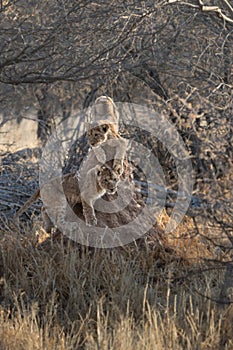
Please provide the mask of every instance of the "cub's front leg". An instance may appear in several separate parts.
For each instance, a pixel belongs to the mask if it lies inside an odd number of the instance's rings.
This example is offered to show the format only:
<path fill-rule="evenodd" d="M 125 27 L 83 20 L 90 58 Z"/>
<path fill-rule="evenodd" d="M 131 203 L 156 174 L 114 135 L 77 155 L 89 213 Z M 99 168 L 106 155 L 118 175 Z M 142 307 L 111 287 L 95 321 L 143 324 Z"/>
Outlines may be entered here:
<path fill-rule="evenodd" d="M 113 169 L 117 174 L 122 175 L 124 171 L 124 169 L 123 164 L 126 153 L 128 142 L 128 141 L 122 138 L 114 141 L 116 142 L 115 144 L 116 150 L 113 165 Z"/>
<path fill-rule="evenodd" d="M 43 226 L 44 230 L 48 233 L 51 233 L 53 227 L 54 227 L 53 223 L 50 218 L 46 211 L 45 207 L 43 205 L 41 209 L 41 214 L 43 222 Z"/>
<path fill-rule="evenodd" d="M 98 161 L 99 162 L 103 164 L 106 162 L 106 155 L 104 149 L 100 146 L 96 147 L 94 147 L 93 150 L 96 157 Z"/>
<path fill-rule="evenodd" d="M 85 219 L 86 225 L 89 226 L 96 226 L 97 222 L 97 218 L 96 218 L 93 206 L 93 203 L 91 201 L 88 203 L 82 199 L 83 214 Z"/>

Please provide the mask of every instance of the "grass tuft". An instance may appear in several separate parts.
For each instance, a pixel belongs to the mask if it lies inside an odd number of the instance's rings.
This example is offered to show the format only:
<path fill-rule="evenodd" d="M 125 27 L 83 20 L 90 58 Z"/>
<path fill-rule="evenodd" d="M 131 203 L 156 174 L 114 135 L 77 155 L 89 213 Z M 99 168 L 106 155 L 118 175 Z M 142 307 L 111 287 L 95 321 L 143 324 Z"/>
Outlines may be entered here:
<path fill-rule="evenodd" d="M 233 349 L 233 309 L 231 304 L 224 307 L 213 300 L 218 300 L 223 278 L 223 271 L 210 261 L 216 253 L 201 238 L 194 234 L 194 227 L 190 219 L 185 220 L 175 234 L 159 240 L 162 229 L 168 218 L 164 215 L 158 228 L 158 237 L 149 236 L 127 246 L 111 249 L 95 249 L 81 246 L 58 234 L 51 237 L 46 236 L 42 230 L 37 232 L 37 236 L 26 228 L 24 232 L 2 232 L 0 243 L 2 261 L 1 265 L 0 300 L 0 350 L 21 350 L 44 349 L 69 350 L 73 349 L 98 350 L 116 350 L 193 349 Z"/>

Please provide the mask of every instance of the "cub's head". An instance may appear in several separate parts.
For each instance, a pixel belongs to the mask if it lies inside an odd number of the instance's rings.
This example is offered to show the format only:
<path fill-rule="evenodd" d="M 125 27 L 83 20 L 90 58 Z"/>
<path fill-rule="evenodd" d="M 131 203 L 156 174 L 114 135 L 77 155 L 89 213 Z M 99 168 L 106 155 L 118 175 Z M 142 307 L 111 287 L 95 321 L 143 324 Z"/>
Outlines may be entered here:
<path fill-rule="evenodd" d="M 98 167 L 97 172 L 97 181 L 99 185 L 102 189 L 106 190 L 106 192 L 110 194 L 114 194 L 117 190 L 117 186 L 120 180 L 120 178 L 119 174 L 118 174 L 109 167 L 105 165 L 101 165 L 103 166 Z"/>
<path fill-rule="evenodd" d="M 89 142 L 92 147 L 96 147 L 103 143 L 103 142 L 107 141 L 109 132 L 110 133 L 114 133 L 115 132 L 113 123 L 107 123 L 103 121 L 103 122 L 94 123 L 90 123 L 86 124 L 87 131 L 87 135 L 89 140 Z"/>

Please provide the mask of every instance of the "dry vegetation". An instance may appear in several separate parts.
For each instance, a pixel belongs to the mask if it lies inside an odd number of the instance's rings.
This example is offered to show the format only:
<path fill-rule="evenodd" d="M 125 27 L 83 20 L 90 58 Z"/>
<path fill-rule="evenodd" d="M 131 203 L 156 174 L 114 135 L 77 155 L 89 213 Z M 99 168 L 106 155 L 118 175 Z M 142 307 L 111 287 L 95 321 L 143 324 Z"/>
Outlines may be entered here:
<path fill-rule="evenodd" d="M 23 151 L 12 154 L 10 145 L 4 145 L 0 167 L 0 350 L 65 350 L 196 349 L 233 350 L 233 270 L 232 266 L 233 238 L 233 192 L 233 118 L 233 37 L 232 33 L 233 10 L 229 0 L 199 1 L 110 1 L 101 0 L 53 1 L 16 0 L 0 2 L 0 86 L 1 126 L 14 119 L 19 124 L 26 115 L 29 119 L 31 109 L 38 119 L 37 135 L 42 146 L 58 122 L 68 123 L 71 116 L 87 106 L 99 95 L 107 94 L 117 101 L 143 104 L 166 116 L 176 127 L 183 139 L 192 160 L 195 178 L 193 204 L 175 233 L 164 235 L 171 209 L 167 206 L 154 229 L 154 233 L 123 247 L 112 249 L 95 249 L 81 246 L 57 233 L 49 237 L 41 230 L 40 204 L 36 203 L 22 218 L 21 226 L 17 228 L 11 220 L 14 212 L 38 186 L 38 160 L 41 149 Z M 177 193 L 177 177 L 172 157 L 154 135 L 144 134 L 121 124 L 122 135 L 138 140 L 154 152 L 163 168 L 170 193 Z M 65 173 L 78 165 L 88 149 L 84 135 L 81 139 L 78 130 L 63 168 Z"/>
<path fill-rule="evenodd" d="M 52 239 L 43 237 L 41 230 L 39 240 L 33 239 L 31 230 L 25 231 L 23 235 L 14 230 L 2 237 L 1 244 L 4 266 L 4 277 L 1 281 L 1 307 L 0 348 L 13 350 L 50 349 L 193 349 L 232 349 L 233 329 L 232 331 L 233 313 L 232 304 L 225 307 L 214 300 L 219 300 L 220 289 L 223 277 L 223 264 L 211 262 L 207 265 L 203 258 L 210 259 L 216 256 L 196 237 L 185 237 L 183 246 L 178 246 L 175 238 L 161 244 L 151 238 L 120 248 L 105 250 L 92 250 L 78 245 L 58 235 Z M 191 232 L 191 223 L 187 220 L 179 229 L 179 235 L 187 231 Z"/>

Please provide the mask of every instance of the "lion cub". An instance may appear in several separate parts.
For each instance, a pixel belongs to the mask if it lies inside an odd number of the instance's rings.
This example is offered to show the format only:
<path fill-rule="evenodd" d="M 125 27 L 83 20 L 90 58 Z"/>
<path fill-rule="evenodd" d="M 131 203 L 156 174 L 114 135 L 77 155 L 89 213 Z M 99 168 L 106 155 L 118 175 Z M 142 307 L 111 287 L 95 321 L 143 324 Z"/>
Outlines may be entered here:
<path fill-rule="evenodd" d="M 114 162 L 112 167 L 120 176 L 123 172 L 123 164 L 125 157 L 128 144 L 128 141 L 120 136 L 118 132 L 116 132 L 115 124 L 109 122 L 105 120 L 100 120 L 100 121 L 87 124 L 87 133 L 89 142 L 95 154 L 98 161 L 103 164 L 111 159 Z"/>
<path fill-rule="evenodd" d="M 95 154 L 98 161 L 103 164 L 108 161 L 112 160 L 112 167 L 120 176 L 123 172 L 123 164 L 127 148 L 128 141 L 120 136 L 118 132 L 119 115 L 116 107 L 113 101 L 110 97 L 106 96 L 101 96 L 95 100 L 94 104 L 91 108 L 91 122 L 86 124 L 87 134 L 90 144 Z"/>
<path fill-rule="evenodd" d="M 87 172 L 87 176 L 85 181 L 81 181 L 79 182 L 83 212 L 85 219 L 87 225 L 96 225 L 97 221 L 94 210 L 94 204 L 97 199 L 101 197 L 106 193 L 109 194 L 113 194 L 117 191 L 117 187 L 120 181 L 119 173 L 118 174 L 106 164 L 104 165 L 98 165 L 91 169 Z"/>
<path fill-rule="evenodd" d="M 120 180 L 119 175 L 106 165 L 98 165 L 87 172 L 85 180 L 81 183 L 75 174 L 68 173 L 61 178 L 54 178 L 47 184 L 45 184 L 32 195 L 29 199 L 18 211 L 15 216 L 15 219 L 18 219 L 20 215 L 24 213 L 31 204 L 39 198 L 42 194 L 44 198 L 48 197 L 47 203 L 50 203 L 54 210 L 65 216 L 66 208 L 66 201 L 62 201 L 64 202 L 62 207 L 56 207 L 56 203 L 60 201 L 62 192 L 64 193 L 68 203 L 72 208 L 78 203 L 82 203 L 83 213 L 85 219 L 86 225 L 97 225 L 97 220 L 95 215 L 94 206 L 95 201 L 106 193 L 114 194 L 117 190 L 117 186 Z M 46 211 L 46 207 L 42 207 L 42 217 L 45 231 L 50 232 L 53 226 L 54 226 Z"/>

